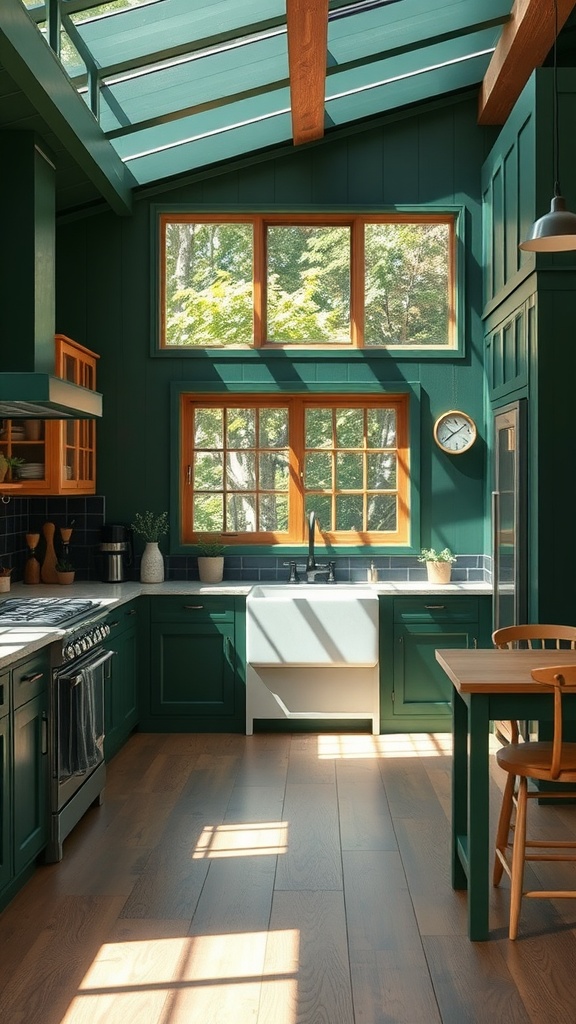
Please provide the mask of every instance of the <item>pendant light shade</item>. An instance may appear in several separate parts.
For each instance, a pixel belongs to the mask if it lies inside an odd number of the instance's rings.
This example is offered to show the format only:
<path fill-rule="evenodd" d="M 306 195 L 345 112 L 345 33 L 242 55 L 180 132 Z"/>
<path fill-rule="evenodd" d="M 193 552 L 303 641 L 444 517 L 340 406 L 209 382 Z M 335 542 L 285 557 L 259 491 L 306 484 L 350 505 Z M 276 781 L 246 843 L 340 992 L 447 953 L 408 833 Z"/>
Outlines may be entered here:
<path fill-rule="evenodd" d="M 567 210 L 565 199 L 560 193 L 559 176 L 559 128 L 558 105 L 557 64 L 557 49 L 558 21 L 557 0 L 554 1 L 553 90 L 553 153 L 555 185 L 550 211 L 534 222 L 528 238 L 519 245 L 519 249 L 538 252 L 551 252 L 576 250 L 576 215 Z"/>
<path fill-rule="evenodd" d="M 523 250 L 542 252 L 548 252 L 572 250 L 576 249 L 576 215 L 567 210 L 564 197 L 556 193 L 552 199 L 550 211 L 534 222 L 529 237 L 520 244 L 519 248 Z"/>

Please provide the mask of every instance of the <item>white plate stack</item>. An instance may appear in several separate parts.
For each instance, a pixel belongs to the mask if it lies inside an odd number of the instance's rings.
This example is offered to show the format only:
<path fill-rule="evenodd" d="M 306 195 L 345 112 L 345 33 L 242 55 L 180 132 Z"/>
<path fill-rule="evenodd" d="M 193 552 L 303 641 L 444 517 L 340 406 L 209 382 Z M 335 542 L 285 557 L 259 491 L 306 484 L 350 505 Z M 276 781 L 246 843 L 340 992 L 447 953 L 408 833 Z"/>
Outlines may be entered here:
<path fill-rule="evenodd" d="M 22 480 L 32 480 L 43 479 L 45 475 L 45 463 L 26 463 L 19 467 L 18 468 L 18 478 Z"/>

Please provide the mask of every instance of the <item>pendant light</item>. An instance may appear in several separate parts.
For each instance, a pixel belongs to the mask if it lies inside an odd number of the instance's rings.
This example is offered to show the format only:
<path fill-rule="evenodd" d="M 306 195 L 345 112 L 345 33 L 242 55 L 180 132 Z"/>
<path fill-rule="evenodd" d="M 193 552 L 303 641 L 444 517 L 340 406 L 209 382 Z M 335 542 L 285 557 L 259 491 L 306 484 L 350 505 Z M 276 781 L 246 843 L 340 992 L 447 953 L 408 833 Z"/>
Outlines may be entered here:
<path fill-rule="evenodd" d="M 566 202 L 560 191 L 559 176 L 559 135 L 557 69 L 557 45 L 558 23 L 557 0 L 554 0 L 554 34 L 553 57 L 553 126 L 554 192 L 549 213 L 536 220 L 532 226 L 529 237 L 519 245 L 519 249 L 538 252 L 550 252 L 572 250 L 576 249 L 576 215 L 566 209 Z"/>

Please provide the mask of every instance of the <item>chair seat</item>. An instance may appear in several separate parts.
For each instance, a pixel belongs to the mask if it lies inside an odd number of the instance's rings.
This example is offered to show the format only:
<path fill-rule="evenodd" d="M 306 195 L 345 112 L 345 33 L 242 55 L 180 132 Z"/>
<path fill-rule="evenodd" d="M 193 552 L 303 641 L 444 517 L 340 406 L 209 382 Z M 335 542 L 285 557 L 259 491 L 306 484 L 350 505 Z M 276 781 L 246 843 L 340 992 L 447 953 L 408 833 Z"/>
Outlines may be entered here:
<path fill-rule="evenodd" d="M 529 742 L 520 744 L 511 744 L 498 750 L 496 756 L 499 766 L 513 775 L 530 777 L 550 781 L 570 783 L 576 783 L 576 743 L 564 743 L 562 747 L 562 767 L 559 775 L 552 780 L 550 773 L 550 768 L 552 756 L 552 742 Z"/>

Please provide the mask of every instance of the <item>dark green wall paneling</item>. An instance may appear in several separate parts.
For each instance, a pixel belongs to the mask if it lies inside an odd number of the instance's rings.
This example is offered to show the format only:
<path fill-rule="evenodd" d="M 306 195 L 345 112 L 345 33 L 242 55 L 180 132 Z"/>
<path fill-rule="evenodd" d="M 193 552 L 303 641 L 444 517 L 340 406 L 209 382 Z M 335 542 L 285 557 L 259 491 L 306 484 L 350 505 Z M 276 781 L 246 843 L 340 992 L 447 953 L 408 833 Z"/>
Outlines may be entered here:
<path fill-rule="evenodd" d="M 170 503 L 170 386 L 172 381 L 212 381 L 220 387 L 239 382 L 262 390 L 267 383 L 287 389 L 368 387 L 375 381 L 413 383 L 422 385 L 422 418 L 419 438 L 421 469 L 417 484 L 422 510 L 422 544 L 447 544 L 461 554 L 484 551 L 485 481 L 485 425 L 483 419 L 484 370 L 481 313 L 481 279 L 480 168 L 495 132 L 476 125 L 476 96 L 392 118 L 388 122 L 293 151 L 285 151 L 255 163 L 140 198 L 130 219 L 103 214 L 61 224 L 58 229 L 57 328 L 101 354 L 97 377 L 104 396 L 104 419 L 98 426 L 98 491 L 107 496 L 107 519 L 129 522 L 136 509 L 165 509 Z M 436 208 L 463 206 L 466 223 L 464 358 L 427 357 L 420 362 L 383 354 L 269 355 L 254 353 L 155 356 L 150 353 L 151 290 L 156 286 L 151 270 L 151 206 L 210 208 L 237 205 L 278 210 L 304 207 L 322 210 L 364 207 L 377 210 L 428 203 Z M 480 437 L 472 452 L 456 459 L 442 454 L 433 441 L 432 428 L 435 417 L 455 405 L 469 412 L 477 422 Z"/>

